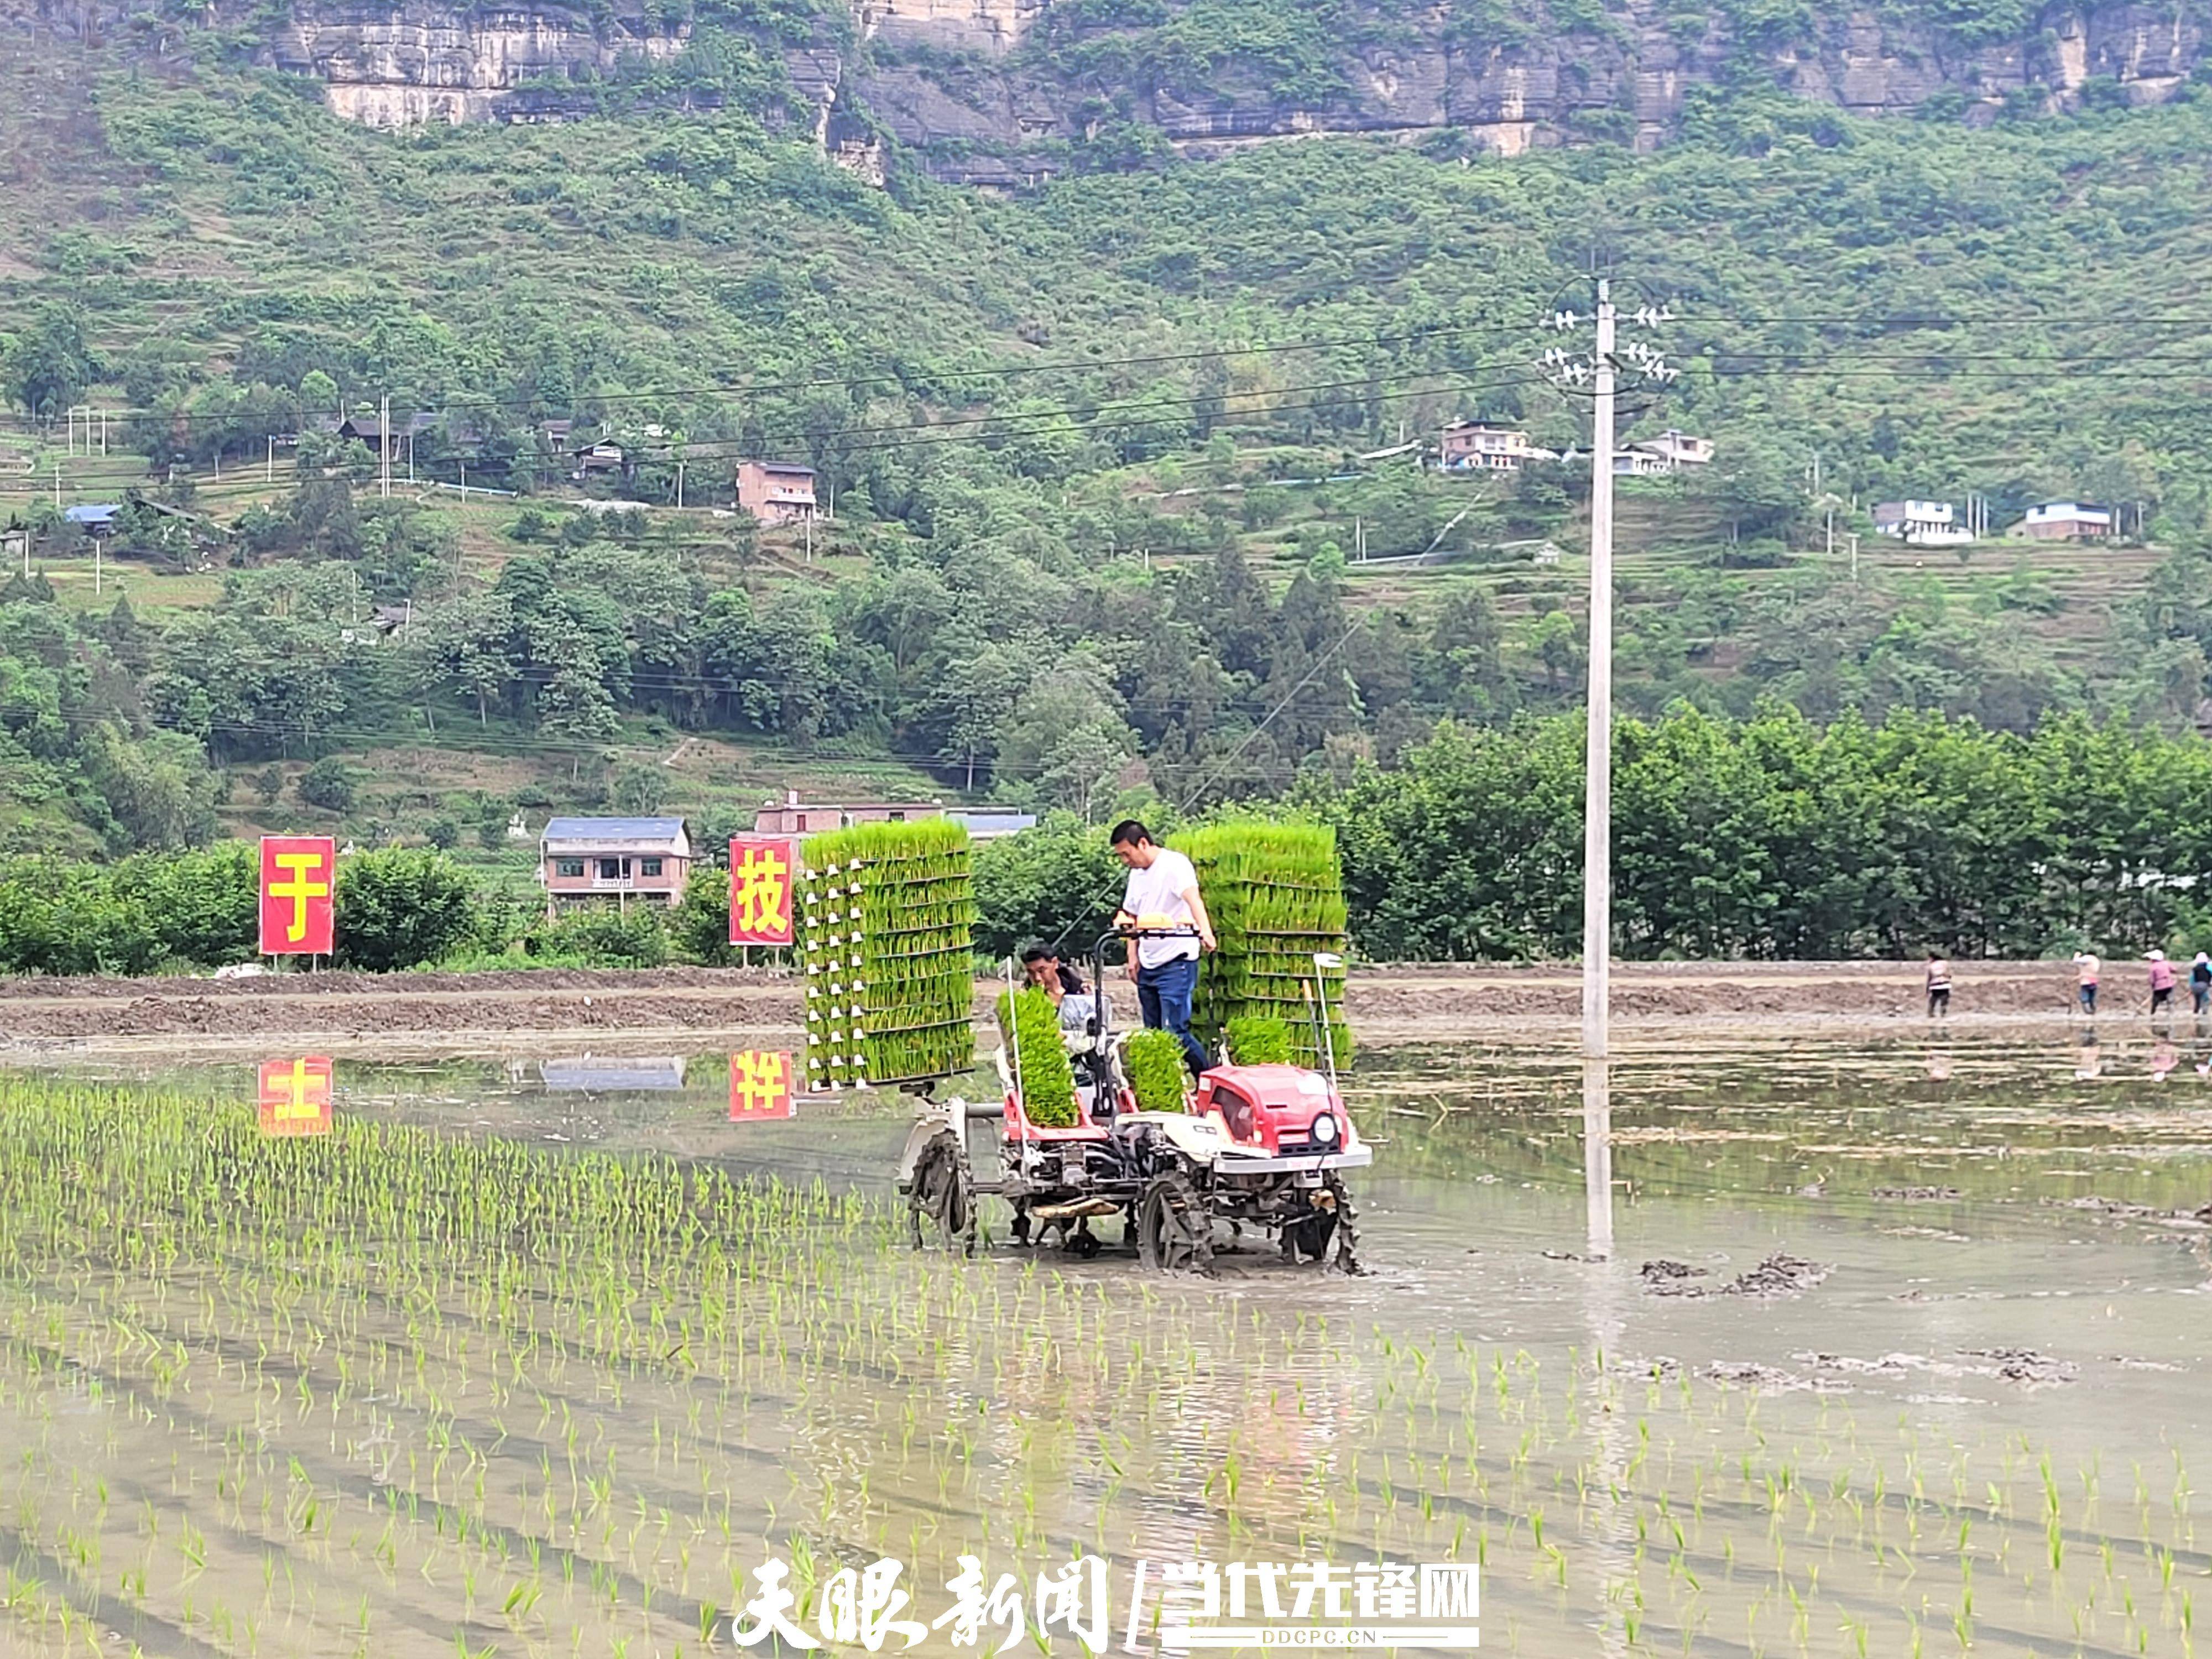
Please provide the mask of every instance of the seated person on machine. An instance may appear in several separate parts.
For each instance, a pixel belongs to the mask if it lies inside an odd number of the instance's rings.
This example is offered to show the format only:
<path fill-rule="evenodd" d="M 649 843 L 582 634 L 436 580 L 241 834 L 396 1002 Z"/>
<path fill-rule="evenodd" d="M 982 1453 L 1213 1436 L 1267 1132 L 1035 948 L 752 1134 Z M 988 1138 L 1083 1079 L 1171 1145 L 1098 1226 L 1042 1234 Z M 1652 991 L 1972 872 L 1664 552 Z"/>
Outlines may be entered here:
<path fill-rule="evenodd" d="M 1064 1040 L 1081 1041 L 1095 1033 L 1096 1004 L 1079 972 L 1061 961 L 1054 947 L 1041 942 L 1030 945 L 1021 955 L 1030 983 L 1050 995 L 1058 1010 L 1060 1028 Z"/>

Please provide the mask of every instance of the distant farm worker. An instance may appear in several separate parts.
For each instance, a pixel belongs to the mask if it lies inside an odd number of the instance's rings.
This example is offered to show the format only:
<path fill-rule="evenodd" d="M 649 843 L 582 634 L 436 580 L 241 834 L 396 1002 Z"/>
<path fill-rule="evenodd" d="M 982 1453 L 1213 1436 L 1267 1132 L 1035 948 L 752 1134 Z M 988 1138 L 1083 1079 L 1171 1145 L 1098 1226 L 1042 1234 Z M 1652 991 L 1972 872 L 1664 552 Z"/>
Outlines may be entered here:
<path fill-rule="evenodd" d="M 2096 1012 L 2097 992 L 2101 963 L 2094 953 L 2084 951 L 2075 954 L 2073 960 L 2078 969 L 2078 995 L 2081 1006 L 2085 1013 L 2094 1016 Z"/>
<path fill-rule="evenodd" d="M 1939 951 L 1931 947 L 1929 951 L 1925 975 L 1927 999 L 1927 1013 L 1929 1018 L 1948 1017 L 1951 992 L 1951 965 Z"/>
<path fill-rule="evenodd" d="M 1130 872 L 1116 924 L 1136 928 L 1141 935 L 1129 940 L 1128 972 L 1137 986 L 1145 1026 L 1168 1030 L 1176 1036 L 1194 1073 L 1204 1071 L 1209 1062 L 1205 1049 L 1190 1030 L 1200 952 L 1216 949 L 1216 942 L 1193 865 L 1184 854 L 1158 846 L 1146 826 L 1133 819 L 1116 824 L 1110 836 L 1111 851 Z M 1190 930 L 1178 936 L 1161 936 L 1177 928 Z"/>
<path fill-rule="evenodd" d="M 1021 957 L 1030 984 L 1046 992 L 1058 1009 L 1060 1028 L 1064 1036 L 1085 1036 L 1091 1034 L 1091 1023 L 1095 1015 L 1095 1005 L 1083 978 L 1073 968 L 1062 962 L 1054 946 L 1039 941 L 1026 947 Z"/>
<path fill-rule="evenodd" d="M 2212 955 L 2200 951 L 2196 954 L 2191 972 L 2190 979 L 2194 1012 L 2201 1016 L 2212 1008 Z"/>
<path fill-rule="evenodd" d="M 2154 948 L 2147 953 L 2146 959 L 2149 964 L 2149 982 L 2151 996 L 2150 1012 L 2154 1015 L 2168 1010 L 2178 982 L 2178 971 L 2161 950 Z"/>

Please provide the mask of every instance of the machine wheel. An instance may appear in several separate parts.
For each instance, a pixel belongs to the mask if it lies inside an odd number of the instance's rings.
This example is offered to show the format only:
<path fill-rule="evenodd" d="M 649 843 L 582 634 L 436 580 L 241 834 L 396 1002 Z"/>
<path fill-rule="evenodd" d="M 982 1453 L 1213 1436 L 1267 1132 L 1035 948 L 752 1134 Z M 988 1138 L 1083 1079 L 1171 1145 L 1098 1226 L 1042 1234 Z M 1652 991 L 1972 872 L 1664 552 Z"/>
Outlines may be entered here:
<path fill-rule="evenodd" d="M 1025 1246 L 1030 1242 L 1031 1223 L 1026 1203 L 1017 1203 L 1011 1225 L 1011 1237 L 1017 1245 Z"/>
<path fill-rule="evenodd" d="M 1209 1211 L 1188 1177 L 1177 1170 L 1155 1176 L 1145 1188 L 1138 1209 L 1138 1238 L 1139 1260 L 1146 1267 L 1165 1272 L 1209 1273 L 1212 1256 L 1212 1220 Z"/>
<path fill-rule="evenodd" d="M 1356 1210 L 1350 1194 L 1339 1174 L 1330 1171 L 1325 1177 L 1326 1189 L 1334 1195 L 1334 1237 L 1336 1249 L 1335 1267 L 1348 1275 L 1359 1275 L 1365 1271 L 1358 1260 L 1358 1237 L 1356 1222 Z"/>
<path fill-rule="evenodd" d="M 974 1254 L 976 1218 L 972 1182 L 965 1152 L 957 1135 L 948 1129 L 930 1139 L 916 1163 L 908 1197 L 910 1221 L 915 1249 L 925 1248 L 933 1234 L 936 1242 L 949 1249 L 957 1243 L 967 1254 Z"/>
<path fill-rule="evenodd" d="M 1090 1231 L 1086 1224 L 1079 1222 L 1076 1230 L 1066 1237 L 1065 1243 L 1067 1249 L 1079 1258 L 1086 1261 L 1097 1257 L 1102 1250 L 1103 1242 Z"/>

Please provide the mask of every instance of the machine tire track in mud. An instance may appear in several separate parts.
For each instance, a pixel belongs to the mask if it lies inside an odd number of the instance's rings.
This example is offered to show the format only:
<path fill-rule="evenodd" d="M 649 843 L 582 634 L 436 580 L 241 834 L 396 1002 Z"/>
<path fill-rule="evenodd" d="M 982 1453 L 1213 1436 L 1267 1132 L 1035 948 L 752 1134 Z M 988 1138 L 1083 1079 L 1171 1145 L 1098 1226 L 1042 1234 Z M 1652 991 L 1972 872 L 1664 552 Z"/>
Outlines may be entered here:
<path fill-rule="evenodd" d="M 925 1248 L 929 1241 L 925 1233 L 933 1233 L 937 1243 L 950 1250 L 957 1243 L 966 1254 L 973 1254 L 975 1246 L 976 1213 L 973 1179 L 960 1136 L 947 1127 L 928 1139 L 915 1159 L 907 1194 L 914 1243 L 917 1249 Z"/>
<path fill-rule="evenodd" d="M 1139 1260 L 1146 1268 L 1168 1272 L 1211 1273 L 1212 1259 L 1212 1218 L 1211 1209 L 1183 1172 L 1173 1170 L 1155 1176 L 1146 1184 L 1138 1205 L 1137 1230 Z"/>

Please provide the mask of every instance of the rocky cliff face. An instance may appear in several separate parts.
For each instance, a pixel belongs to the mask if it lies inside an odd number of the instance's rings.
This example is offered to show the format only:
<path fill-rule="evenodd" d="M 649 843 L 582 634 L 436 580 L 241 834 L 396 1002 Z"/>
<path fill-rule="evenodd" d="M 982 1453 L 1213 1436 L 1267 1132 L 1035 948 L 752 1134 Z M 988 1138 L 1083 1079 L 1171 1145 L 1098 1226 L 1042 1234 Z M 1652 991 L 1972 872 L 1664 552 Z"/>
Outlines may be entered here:
<path fill-rule="evenodd" d="M 1887 8 L 1831 13 L 1802 39 L 1755 46 L 1731 37 L 1721 7 L 1710 15 L 1659 10 L 1663 0 L 1619 0 L 1600 24 L 1554 27 L 1524 7 L 1490 25 L 1455 14 L 1450 0 L 1352 0 L 1324 90 L 1292 91 L 1230 52 L 1190 73 L 1145 26 L 1059 25 L 1048 0 L 854 0 L 852 58 L 827 40 L 780 51 L 823 145 L 866 173 L 880 170 L 880 150 L 852 123 L 833 130 L 832 112 L 857 107 L 945 179 L 1006 189 L 1048 176 L 1106 138 L 1153 134 L 1189 154 L 1326 131 L 1463 135 L 1463 143 L 1510 155 L 1596 136 L 1656 146 L 1678 125 L 1690 91 L 1755 67 L 1800 96 L 1866 115 L 1907 112 L 1947 94 L 1964 119 L 1988 118 L 2009 99 L 2061 105 L 2089 94 L 2148 103 L 2170 96 L 2201 63 L 2205 35 L 2192 0 L 2166 10 L 2129 3 L 2050 8 L 2021 38 L 1967 47 Z M 684 51 L 690 27 L 536 0 L 469 9 L 446 0 L 295 0 L 291 21 L 271 42 L 275 63 L 322 81 L 334 111 L 371 125 L 562 118 L 561 79 L 605 73 L 626 58 L 665 63 Z"/>

